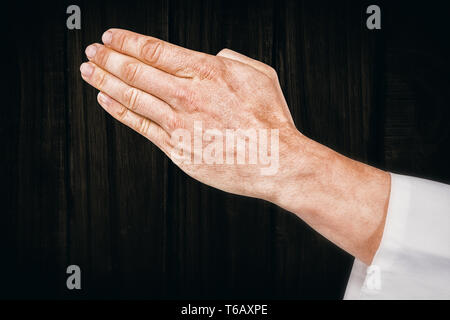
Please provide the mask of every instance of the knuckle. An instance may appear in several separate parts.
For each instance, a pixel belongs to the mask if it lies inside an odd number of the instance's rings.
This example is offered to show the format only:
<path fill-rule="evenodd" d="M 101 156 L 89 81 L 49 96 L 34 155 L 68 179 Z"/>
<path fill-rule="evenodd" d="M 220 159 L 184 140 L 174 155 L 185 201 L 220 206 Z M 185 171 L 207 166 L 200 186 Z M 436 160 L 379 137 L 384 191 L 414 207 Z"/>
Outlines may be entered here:
<path fill-rule="evenodd" d="M 170 150 L 172 146 L 172 141 L 169 135 L 161 133 L 162 134 L 159 134 L 158 138 L 160 142 L 161 148 L 162 146 L 163 151 L 166 150 Z M 170 151 L 169 154 L 170 156 Z"/>
<path fill-rule="evenodd" d="M 182 105 L 187 107 L 191 107 L 195 106 L 195 102 L 196 102 L 195 98 L 194 93 L 193 91 L 185 87 L 179 87 L 175 92 L 175 97 L 178 103 Z"/>
<path fill-rule="evenodd" d="M 276 71 L 273 67 L 269 66 L 266 67 L 266 72 L 269 77 L 274 80 L 278 79 L 278 76 Z"/>
<path fill-rule="evenodd" d="M 124 91 L 124 100 L 127 104 L 127 105 L 131 110 L 135 111 L 138 109 L 139 103 L 139 97 L 140 95 L 138 90 L 132 87 L 131 87 Z"/>
<path fill-rule="evenodd" d="M 122 121 L 126 116 L 128 112 L 128 109 L 126 107 L 122 106 L 121 107 L 119 111 L 118 109 L 117 116 L 118 120 Z"/>
<path fill-rule="evenodd" d="M 127 36 L 124 32 L 116 32 L 114 36 L 117 40 L 117 47 L 120 49 L 118 50 L 124 52 Z"/>
<path fill-rule="evenodd" d="M 140 133 L 142 134 L 146 134 L 148 131 L 150 126 L 150 122 L 149 119 L 142 117 L 140 117 L 137 122 L 136 130 Z"/>
<path fill-rule="evenodd" d="M 212 58 L 214 59 L 208 59 L 203 63 L 199 65 L 197 72 L 201 80 L 204 79 L 210 80 L 219 79 L 224 75 L 226 68 L 226 66 L 222 59 L 216 58 Z"/>
<path fill-rule="evenodd" d="M 96 54 L 95 58 L 99 65 L 104 66 L 106 66 L 110 55 L 108 50 L 103 47 L 101 47 Z"/>
<path fill-rule="evenodd" d="M 123 74 L 126 81 L 130 83 L 134 83 L 136 81 L 137 77 L 140 72 L 140 65 L 137 63 L 132 63 L 134 62 L 125 64 L 123 71 Z"/>
<path fill-rule="evenodd" d="M 107 77 L 105 72 L 99 72 L 97 76 L 96 75 L 95 83 L 97 84 L 97 88 L 101 90 L 103 87 L 104 89 L 107 79 Z"/>
<path fill-rule="evenodd" d="M 182 123 L 181 119 L 177 116 L 173 114 L 171 115 L 167 115 L 165 121 L 167 128 L 171 131 L 175 130 L 182 127 Z"/>
<path fill-rule="evenodd" d="M 159 62 L 163 49 L 163 45 L 161 41 L 152 39 L 147 39 L 142 46 L 140 51 L 140 55 L 143 59 L 145 61 L 150 63 L 151 64 L 156 64 Z"/>
<path fill-rule="evenodd" d="M 232 52 L 233 51 L 227 48 L 224 48 L 218 52 L 217 55 L 218 56 L 223 56 L 228 54 Z"/>

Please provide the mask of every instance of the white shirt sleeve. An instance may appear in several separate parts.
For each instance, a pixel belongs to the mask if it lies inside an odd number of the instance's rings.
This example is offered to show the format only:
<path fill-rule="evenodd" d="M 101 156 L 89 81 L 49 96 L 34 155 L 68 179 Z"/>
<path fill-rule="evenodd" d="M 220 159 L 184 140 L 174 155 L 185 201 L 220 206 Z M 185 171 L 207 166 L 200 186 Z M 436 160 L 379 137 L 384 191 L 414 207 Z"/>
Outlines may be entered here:
<path fill-rule="evenodd" d="M 391 174 L 391 190 L 385 226 L 380 246 L 376 253 L 371 266 L 367 266 L 359 260 L 355 260 L 343 299 L 450 299 L 450 185 L 413 177 Z"/>

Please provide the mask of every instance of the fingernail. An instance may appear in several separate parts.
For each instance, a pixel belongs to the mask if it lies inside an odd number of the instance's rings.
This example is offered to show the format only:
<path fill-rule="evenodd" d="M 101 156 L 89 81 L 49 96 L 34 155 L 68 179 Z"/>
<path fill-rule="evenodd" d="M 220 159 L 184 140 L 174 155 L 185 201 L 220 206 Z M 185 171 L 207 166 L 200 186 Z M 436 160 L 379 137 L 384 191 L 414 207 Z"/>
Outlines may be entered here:
<path fill-rule="evenodd" d="M 112 39 L 112 33 L 111 31 L 107 31 L 103 34 L 102 38 L 102 42 L 105 44 L 110 44 Z"/>
<path fill-rule="evenodd" d="M 111 101 L 109 97 L 104 94 L 105 93 L 100 92 L 98 95 L 98 98 L 101 103 L 105 105 L 109 105 L 110 101 Z"/>
<path fill-rule="evenodd" d="M 88 63 L 84 63 L 80 66 L 80 70 L 83 76 L 84 75 L 85 77 L 89 77 L 92 73 L 94 69 L 92 65 Z"/>
<path fill-rule="evenodd" d="M 91 45 L 87 47 L 85 51 L 86 56 L 90 59 L 91 59 L 95 56 L 97 49 L 97 47 L 95 45 Z"/>

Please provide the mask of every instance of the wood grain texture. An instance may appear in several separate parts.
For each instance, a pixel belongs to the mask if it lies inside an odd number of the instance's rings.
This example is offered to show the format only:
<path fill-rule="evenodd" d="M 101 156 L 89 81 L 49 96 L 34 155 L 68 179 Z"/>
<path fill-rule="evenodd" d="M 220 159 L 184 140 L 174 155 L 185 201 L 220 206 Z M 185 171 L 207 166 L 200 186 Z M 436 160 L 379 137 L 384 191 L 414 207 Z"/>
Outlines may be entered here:
<path fill-rule="evenodd" d="M 0 297 L 67 298 L 316 298 L 337 299 L 343 296 L 353 259 L 314 231 L 292 214 L 266 202 L 228 194 L 208 187 L 189 178 L 148 141 L 106 114 L 96 103 L 96 91 L 80 79 L 78 68 L 85 59 L 84 48 L 91 43 L 99 42 L 103 31 L 111 27 L 119 27 L 154 36 L 193 49 L 215 54 L 223 48 L 229 48 L 271 65 L 277 70 L 282 88 L 297 127 L 306 135 L 350 157 L 392 171 L 450 182 L 449 48 L 443 10 L 382 1 L 383 27 L 382 31 L 368 31 L 365 26 L 367 1 L 321 1 L 266 0 L 260 1 L 154 0 L 149 1 L 78 1 L 82 14 L 82 29 L 71 31 L 65 27 L 67 1 L 28 5 L 20 3 L 9 4 L 5 27 L 10 50 L 6 54 L 6 73 L 11 75 L 5 91 L 7 102 L 1 110 L 2 155 L 0 170 L 3 211 L 0 217 L 0 240 L 2 248 Z M 65 286 L 66 266 L 77 263 L 82 269 L 82 291 L 68 291 Z"/>

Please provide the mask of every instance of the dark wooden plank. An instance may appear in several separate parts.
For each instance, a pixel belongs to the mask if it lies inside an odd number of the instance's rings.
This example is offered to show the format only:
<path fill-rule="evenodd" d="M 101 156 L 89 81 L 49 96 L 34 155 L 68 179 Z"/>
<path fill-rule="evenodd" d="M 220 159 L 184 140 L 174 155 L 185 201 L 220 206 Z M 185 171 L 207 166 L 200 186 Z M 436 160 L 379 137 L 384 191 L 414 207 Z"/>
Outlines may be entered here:
<path fill-rule="evenodd" d="M 183 223 L 186 229 L 179 229 L 180 234 L 173 246 L 178 255 L 176 261 L 186 261 L 184 265 L 174 265 L 174 272 L 183 274 L 185 278 L 178 290 L 182 296 L 230 297 L 264 295 L 269 291 L 271 284 L 260 280 L 270 278 L 270 216 L 266 207 L 261 201 L 231 195 L 200 185 L 185 176 L 174 167 L 173 173 L 175 181 L 173 185 L 178 191 L 176 201 L 183 204 L 178 205 L 178 212 L 174 212 L 173 223 L 180 227 Z M 235 1 L 227 1 L 187 3 L 183 1 L 177 2 L 173 1 L 170 8 L 176 8 L 171 14 L 171 26 L 170 40 L 180 45 L 213 54 L 226 47 L 259 59 L 271 54 L 271 43 L 272 5 L 271 1 L 242 3 Z M 202 288 L 191 285 L 200 280 Z M 196 267 L 200 261 L 200 270 Z M 252 234 L 247 231 L 252 228 Z"/>
<path fill-rule="evenodd" d="M 111 283 L 113 283 L 111 220 L 110 213 L 111 203 L 109 190 L 110 182 L 109 172 L 110 168 L 106 116 L 96 104 L 96 93 L 80 78 L 79 67 L 85 59 L 84 48 L 95 40 L 97 43 L 103 30 L 102 22 L 97 20 L 104 7 L 101 3 L 85 2 L 79 3 L 82 15 L 82 23 L 81 30 L 67 30 L 66 50 L 67 54 L 67 84 L 66 93 L 68 101 L 68 116 L 67 125 L 69 129 L 68 145 L 69 155 L 68 167 L 70 188 L 68 213 L 70 220 L 69 236 L 70 252 L 70 263 L 79 265 L 82 271 L 83 286 L 85 290 L 82 294 L 88 292 L 93 296 L 107 293 Z M 69 292 L 69 298 L 78 292 Z M 66 1 L 66 7 L 71 4 Z M 96 21 L 95 25 L 89 21 Z"/>
<path fill-rule="evenodd" d="M 0 265 L 0 274 L 2 274 L 0 294 L 0 298 L 7 299 L 5 298 L 18 296 L 18 291 L 15 286 L 20 275 L 17 272 L 17 212 L 18 208 L 17 195 L 18 185 L 17 176 L 19 168 L 18 163 L 18 147 L 17 143 L 20 132 L 20 110 L 19 108 L 21 99 L 20 62 L 18 55 L 18 41 L 14 36 L 15 25 L 14 18 L 15 14 L 9 14 L 1 22 L 2 30 L 5 30 L 5 40 L 9 45 L 9 50 L 5 51 L 4 61 L 7 61 L 4 67 L 4 74 L 8 75 L 8 79 L 4 84 L 4 92 L 3 90 L 5 105 L 0 110 L 0 136 L 4 139 L 0 139 L 0 145 L 2 152 L 0 159 L 0 200 L 2 204 L 2 208 L 0 216 L 0 250 L 2 253 L 2 262 Z M 11 9 L 15 12 L 15 7 Z M 11 7 L 7 6 L 6 9 Z"/>
<path fill-rule="evenodd" d="M 385 76 L 386 88 L 384 102 L 386 106 L 384 134 L 384 158 L 387 169 L 400 173 L 420 176 L 448 183 L 450 182 L 450 128 L 448 124 L 450 120 L 450 93 L 448 89 L 450 84 L 450 46 L 448 41 L 441 41 L 448 36 L 450 29 L 447 23 L 447 11 L 438 6 L 422 6 L 414 2 L 407 6 L 401 2 L 390 5 L 385 15 L 386 35 L 387 39 L 385 56 L 386 64 L 386 71 Z"/>
<path fill-rule="evenodd" d="M 169 185 L 168 206 L 169 210 L 168 231 L 168 294 L 172 297 L 213 297 L 215 293 L 221 292 L 226 284 L 227 274 L 224 249 L 227 245 L 224 231 L 227 226 L 224 219 L 223 208 L 220 208 L 220 192 L 211 189 L 188 177 L 180 170 L 170 163 L 169 172 Z M 212 46 L 212 41 L 217 35 L 217 15 L 213 3 L 206 1 L 187 2 L 183 1 L 169 1 L 169 41 L 196 50 L 205 51 L 212 54 L 217 49 Z"/>
<path fill-rule="evenodd" d="M 90 215 L 89 229 L 88 233 L 91 237 L 90 249 L 93 290 L 102 295 L 122 297 L 128 296 L 147 297 L 158 296 L 162 290 L 164 277 L 164 243 L 165 197 L 164 177 L 167 164 L 162 153 L 147 140 L 116 121 L 104 112 L 95 100 L 97 91 L 84 84 L 86 119 L 85 129 L 87 137 L 86 141 L 88 150 L 88 175 Z M 82 51 L 90 43 L 99 42 L 103 32 L 112 27 L 124 28 L 165 38 L 167 27 L 167 5 L 165 1 L 117 3 L 84 3 L 85 19 L 85 26 Z"/>
<path fill-rule="evenodd" d="M 18 58 L 20 62 L 21 101 L 20 108 L 20 135 L 18 141 L 18 186 L 17 197 L 18 205 L 16 214 L 17 228 L 17 274 L 20 274 L 18 286 L 26 286 L 27 290 L 19 290 L 22 296 L 38 295 L 44 297 L 54 297 L 65 291 L 65 267 L 67 263 L 67 234 L 66 169 L 65 165 L 66 157 L 65 141 L 66 143 L 65 64 L 64 44 L 66 28 L 64 24 L 56 24 L 59 18 L 63 17 L 61 5 L 54 7 L 47 5 L 33 6 L 33 14 L 28 21 L 38 27 L 31 30 L 25 30 L 18 26 L 17 36 L 27 40 L 18 43 Z M 43 14 L 47 18 L 41 20 Z"/>
<path fill-rule="evenodd" d="M 229 229 L 229 250 L 228 254 L 230 273 L 229 292 L 236 297 L 270 297 L 272 293 L 273 282 L 272 265 L 272 224 L 273 218 L 271 210 L 271 205 L 259 200 L 240 197 L 230 195 L 225 199 Z M 275 5 L 272 1 L 248 1 L 244 3 L 240 1 L 228 1 L 222 3 L 221 25 L 222 45 L 228 48 L 246 55 L 254 59 L 260 60 L 270 65 L 272 61 L 273 21 L 273 9 Z"/>

